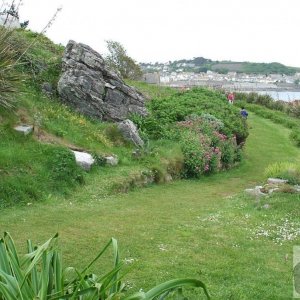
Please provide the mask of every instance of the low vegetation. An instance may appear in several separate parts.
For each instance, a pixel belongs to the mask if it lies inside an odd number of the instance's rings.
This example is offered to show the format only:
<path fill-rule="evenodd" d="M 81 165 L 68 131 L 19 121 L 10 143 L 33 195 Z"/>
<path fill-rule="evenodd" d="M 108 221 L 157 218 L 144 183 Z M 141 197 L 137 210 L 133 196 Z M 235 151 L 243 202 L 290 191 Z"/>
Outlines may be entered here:
<path fill-rule="evenodd" d="M 291 129 L 290 137 L 294 142 L 297 146 L 300 146 L 300 124 L 299 120 L 300 112 L 300 108 L 299 101 L 289 102 L 288 103 L 281 101 L 275 101 L 268 95 L 260 95 L 256 93 L 237 93 L 236 95 L 237 105 L 241 107 L 245 107 L 260 116 L 271 120 L 276 123 L 280 124 L 290 129 Z"/>
<path fill-rule="evenodd" d="M 222 93 L 206 89 L 198 89 L 182 92 L 136 83 L 152 100 L 148 102 L 149 117 L 130 116 L 138 125 L 146 145 L 144 149 L 137 149 L 123 140 L 114 124 L 98 122 L 76 113 L 59 102 L 54 88 L 52 93 L 44 95 L 40 86 L 46 82 L 55 87 L 60 70 L 60 58 L 63 49 L 42 36 L 26 31 L 18 30 L 13 37 L 10 44 L 25 50 L 18 38 L 29 46 L 33 40 L 33 47 L 22 55 L 22 64 L 16 70 L 28 75 L 13 111 L 0 107 L 0 199 L 2 213 L 0 228 L 19 238 L 14 243 L 8 233 L 0 241 L 0 294 L 5 299 L 27 299 L 37 297 L 51 299 L 153 299 L 158 295 L 162 299 L 199 299 L 207 297 L 206 288 L 200 280 L 168 280 L 180 277 L 203 279 L 214 299 L 269 299 L 290 297 L 292 289 L 291 270 L 293 245 L 299 244 L 299 194 L 280 193 L 260 200 L 247 197 L 241 191 L 266 180 L 269 175 L 286 178 L 293 184 L 299 184 L 300 151 L 289 141 L 290 129 L 296 134 L 299 127 L 298 120 L 288 115 L 286 109 L 270 109 L 273 104 L 266 100 L 258 100 L 267 104 L 262 106 L 243 99 L 237 102 L 253 112 L 249 117 L 250 127 L 241 117 L 238 107 L 229 105 Z M 27 254 L 22 258 L 16 248 L 26 251 L 22 241 L 27 238 L 36 240 L 39 244 L 59 230 L 63 242 L 61 248 L 65 256 L 66 265 L 73 265 L 71 274 L 63 272 L 60 252 L 56 248 L 57 236 L 36 248 L 29 240 Z M 95 156 L 97 163 L 88 174 L 78 167 L 69 149 L 86 150 Z M 120 250 L 126 264 L 135 263 L 135 269 L 126 275 L 126 281 L 120 281 L 123 275 L 115 240 L 112 236 L 116 237 L 124 248 Z M 147 184 L 147 179 L 152 178 L 157 183 L 170 181 L 170 177 L 186 179 L 163 186 L 154 186 L 126 194 L 117 194 Z M 28 136 L 20 135 L 12 128 L 21 122 L 34 125 L 34 133 Z M 119 156 L 120 164 L 114 167 L 103 165 L 103 156 L 113 154 Z M 185 285 L 201 287 L 205 293 L 192 290 L 172 290 Z M 111 240 L 99 254 L 94 245 Z M 104 251 L 113 244 L 113 270 L 110 265 L 111 255 Z M 190 178 L 200 178 L 200 180 L 186 180 Z M 103 264 L 98 261 L 102 256 Z"/>
<path fill-rule="evenodd" d="M 144 149 L 136 151 L 133 146 L 125 142 L 118 132 L 115 124 L 99 122 L 78 114 L 60 103 L 56 93 L 56 86 L 60 72 L 63 47 L 54 44 L 44 36 L 27 30 L 17 30 L 11 33 L 7 42 L 14 50 L 21 64 L 15 70 L 23 74 L 26 80 L 21 88 L 23 92 L 16 94 L 19 102 L 15 104 L 14 113 L 2 110 L 2 119 L 0 123 L 0 129 L 3 137 L 0 142 L 1 160 L 0 169 L 3 179 L 0 189 L 1 207 L 11 206 L 20 203 L 24 204 L 44 200 L 53 195 L 65 195 L 85 184 L 88 175 L 77 166 L 68 148 L 88 151 L 93 154 L 99 164 L 92 168 L 91 173 L 97 176 L 103 187 L 103 194 L 110 194 L 119 191 L 125 191 L 152 181 L 159 183 L 182 177 L 199 177 L 233 167 L 241 158 L 241 147 L 248 134 L 247 127 L 240 117 L 238 109 L 227 105 L 223 94 L 205 89 L 197 89 L 183 93 L 169 88 L 150 87 L 142 83 L 133 83 L 144 92 L 149 99 L 148 106 L 150 113 L 149 118 L 132 117 L 139 127 L 146 144 Z M 18 135 L 12 128 L 21 123 L 33 124 L 35 133 L 26 137 Z M 103 156 L 114 155 L 119 157 L 119 165 L 113 169 L 103 165 Z M 43 90 L 45 83 L 50 87 L 44 94 Z M 111 42 L 112 47 L 117 45 Z M 133 156 L 133 151 L 138 153 Z M 192 153 L 194 158 L 190 160 Z"/>
<path fill-rule="evenodd" d="M 128 285 L 128 294 L 138 292 L 141 288 L 145 291 L 162 282 L 178 277 L 199 278 L 205 283 L 213 299 L 262 299 L 289 298 L 292 294 L 292 247 L 299 244 L 299 195 L 286 193 L 275 194 L 259 201 L 243 194 L 242 190 L 266 181 L 265 169 L 278 161 L 287 161 L 297 165 L 300 161 L 300 153 L 298 148 L 294 147 L 289 139 L 289 130 L 251 113 L 249 120 L 250 134 L 245 147 L 245 160 L 236 168 L 197 180 L 181 180 L 165 185 L 157 185 L 123 194 L 106 196 L 102 194 L 101 176 L 106 176 L 106 172 L 118 172 L 121 179 L 120 170 L 111 168 L 88 174 L 85 186 L 73 192 L 67 197 L 52 196 L 44 202 L 36 202 L 27 206 L 17 206 L 3 210 L 0 222 L 0 228 L 11 233 L 20 252 L 27 252 L 23 244 L 25 239 L 30 239 L 40 244 L 58 231 L 60 235 L 60 246 L 64 255 L 64 264 L 82 270 L 98 255 L 98 248 L 94 245 L 104 245 L 112 236 L 118 239 L 120 254 L 129 271 L 124 280 Z M 111 266 L 110 256 L 105 255 L 102 262 L 96 262 L 89 272 L 99 274 L 99 270 L 109 271 Z M 206 299 L 204 294 L 186 290 L 185 295 L 190 300 Z"/>
<path fill-rule="evenodd" d="M 131 295 L 126 295 L 126 284 L 122 283 L 121 279 L 124 275 L 120 273 L 123 265 L 119 257 L 118 243 L 113 237 L 89 264 L 81 271 L 73 267 L 64 268 L 62 262 L 62 254 L 57 248 L 58 233 L 43 244 L 39 246 L 34 246 L 31 240 L 27 240 L 28 253 L 22 257 L 18 253 L 13 240 L 9 233 L 5 232 L 3 237 L 0 241 L 0 295 L 1 299 L 11 300 L 20 299 L 47 299 L 51 300 L 58 299 L 91 300 L 107 299 L 124 300 L 148 300 L 157 299 L 160 295 L 160 299 L 173 298 L 177 295 L 183 296 L 182 287 L 201 287 L 209 300 L 209 295 L 205 286 L 201 281 L 192 279 L 177 279 L 166 282 L 159 285 L 146 292 L 141 291 Z M 113 268 L 105 274 L 97 275 L 90 272 L 92 265 L 102 257 L 110 245 L 113 250 Z"/>

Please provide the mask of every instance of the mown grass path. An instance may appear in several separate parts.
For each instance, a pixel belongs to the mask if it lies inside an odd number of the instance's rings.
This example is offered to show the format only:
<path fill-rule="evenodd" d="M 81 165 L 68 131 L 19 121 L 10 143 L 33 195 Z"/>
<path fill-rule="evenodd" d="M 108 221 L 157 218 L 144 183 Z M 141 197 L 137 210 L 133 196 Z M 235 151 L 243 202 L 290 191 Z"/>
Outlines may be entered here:
<path fill-rule="evenodd" d="M 299 199 L 297 195 L 262 200 L 259 204 L 243 195 L 243 190 L 247 187 L 252 187 L 265 179 L 263 173 L 266 166 L 274 161 L 300 161 L 300 150 L 293 146 L 288 136 L 289 130 L 258 117 L 252 115 L 249 121 L 251 129 L 245 152 L 246 159 L 240 166 L 232 170 L 196 181 L 178 181 L 167 185 L 155 186 L 98 200 L 96 183 L 89 184 L 67 199 L 51 199 L 45 203 L 35 204 L 31 206 L 8 209 L 1 214 L 0 221 L 1 231 L 9 231 L 15 239 L 18 245 L 24 245 L 27 238 L 42 242 L 58 231 L 61 237 L 61 243 L 66 265 L 85 266 L 112 235 L 119 240 L 122 258 L 135 261 L 127 278 L 135 289 L 142 288 L 146 289 L 160 282 L 176 277 L 193 277 L 200 278 L 205 281 L 214 299 L 286 299 L 292 297 L 292 246 L 300 242 L 299 238 L 289 241 L 276 241 L 273 237 L 263 238 L 256 234 L 261 225 L 268 228 L 274 224 L 280 226 L 283 218 L 295 223 L 299 218 Z M 271 208 L 267 210 L 259 209 L 264 202 L 271 203 Z M 109 267 L 109 262 L 105 261 L 97 271 Z"/>

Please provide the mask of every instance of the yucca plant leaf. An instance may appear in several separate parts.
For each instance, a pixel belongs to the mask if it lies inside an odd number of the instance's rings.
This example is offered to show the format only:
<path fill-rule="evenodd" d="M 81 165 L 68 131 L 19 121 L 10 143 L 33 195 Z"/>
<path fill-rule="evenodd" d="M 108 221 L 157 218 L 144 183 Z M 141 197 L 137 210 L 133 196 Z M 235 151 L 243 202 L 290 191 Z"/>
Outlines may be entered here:
<path fill-rule="evenodd" d="M 41 299 L 46 299 L 47 291 L 48 293 L 48 288 L 50 272 L 51 257 L 51 253 L 49 256 L 49 253 L 45 252 L 43 252 L 42 257 L 42 264 L 40 276 L 39 289 L 38 298 Z"/>
<path fill-rule="evenodd" d="M 152 299 L 156 297 L 169 290 L 185 286 L 194 287 L 199 287 L 203 289 L 205 294 L 208 299 L 210 299 L 210 297 L 207 290 L 205 285 L 202 281 L 195 279 L 174 279 L 161 284 L 153 288 L 147 292 L 146 293 L 146 299 Z"/>
<path fill-rule="evenodd" d="M 101 283 L 100 292 L 100 294 L 103 298 L 105 295 L 107 291 L 108 293 L 109 294 L 113 294 L 117 292 L 118 290 L 118 286 L 119 280 L 117 275 L 121 269 L 122 265 L 123 264 L 119 264 L 119 266 L 117 266 L 111 271 L 101 278 L 98 282 Z M 111 288 L 114 287 L 113 289 Z"/>
<path fill-rule="evenodd" d="M 130 296 L 128 296 L 124 298 L 121 299 L 123 300 L 144 300 L 146 299 L 146 295 L 145 292 L 138 292 Z"/>
<path fill-rule="evenodd" d="M 118 266 L 119 262 L 119 257 L 118 244 L 116 239 L 113 238 L 111 239 L 112 243 L 114 259 L 114 267 L 116 268 Z M 118 289 L 118 276 L 119 272 L 120 271 L 116 272 L 113 279 L 114 283 L 111 288 L 110 292 L 113 293 L 115 293 Z"/>
<path fill-rule="evenodd" d="M 55 234 L 54 236 L 47 241 L 42 245 L 38 247 L 37 248 L 37 249 L 32 252 L 25 255 L 24 258 L 25 258 L 24 263 L 31 261 L 29 266 L 28 267 L 25 272 L 25 276 L 26 278 L 31 271 L 37 264 L 38 262 L 41 258 L 44 252 L 46 252 L 52 245 L 53 247 L 53 243 L 57 241 L 58 235 L 59 234 Z"/>
<path fill-rule="evenodd" d="M 76 296 L 93 295 L 93 294 L 96 295 L 97 291 L 98 290 L 94 287 L 89 287 L 89 288 L 82 290 L 81 290 L 76 293 Z M 66 295 L 54 297 L 49 297 L 49 300 L 54 300 L 73 299 L 71 298 L 74 297 L 74 293 Z M 95 298 L 89 298 L 86 300 L 92 300 Z M 76 298 L 80 300 L 83 298 Z M 97 298 L 100 300 L 100 299 L 102 300 L 101 298 Z M 74 300 L 75 298 L 73 298 Z"/>
<path fill-rule="evenodd" d="M 31 287 L 33 290 L 35 295 L 37 295 L 39 290 L 39 286 L 38 273 L 37 268 L 38 267 L 34 266 L 31 271 L 30 273 Z M 32 244 L 31 240 L 27 240 L 27 244 L 28 252 L 30 253 L 34 251 L 34 248 Z"/>
<path fill-rule="evenodd" d="M 11 288 L 10 290 L 9 285 L 5 284 L 2 282 L 0 282 L 0 299 L 3 300 L 1 299 L 10 300 L 15 300 L 16 298 L 14 294 L 13 295 Z"/>
<path fill-rule="evenodd" d="M 16 263 L 19 265 L 20 265 L 19 259 L 15 246 L 14 242 L 11 236 L 8 232 L 4 232 L 4 240 L 8 250 L 15 259 Z"/>
<path fill-rule="evenodd" d="M 10 275 L 6 273 L 1 270 L 0 271 L 0 278 L 2 282 L 5 282 L 10 292 L 14 295 L 15 299 L 19 299 L 17 298 L 23 299 L 20 289 L 20 288 L 19 284 L 16 278 L 11 275 Z"/>
<path fill-rule="evenodd" d="M 12 270 L 11 273 L 16 279 L 19 285 L 23 282 L 25 277 L 19 264 L 17 263 L 14 255 L 9 255 L 11 270 Z M 21 288 L 22 296 L 23 294 L 25 299 L 26 298 L 30 299 L 35 295 L 31 285 L 28 284 L 28 282 L 24 282 L 23 286 Z"/>
<path fill-rule="evenodd" d="M 205 284 L 201 281 L 194 279 L 174 279 L 161 284 L 153 288 L 147 292 L 140 292 L 128 297 L 127 297 L 122 300 L 141 300 L 139 299 L 151 300 L 155 298 L 168 291 L 171 291 L 177 288 L 185 286 L 194 287 L 200 287 L 203 289 L 207 299 L 211 299 L 206 288 Z"/>
<path fill-rule="evenodd" d="M 64 281 L 62 263 L 62 258 L 59 252 L 57 251 L 56 250 L 53 254 L 53 268 L 54 282 L 54 286 L 55 290 L 52 292 L 57 293 L 62 294 L 64 286 Z"/>
<path fill-rule="evenodd" d="M 84 273 L 100 258 L 110 245 L 113 242 L 114 238 L 112 238 L 99 253 L 84 269 L 81 273 L 83 274 Z"/>
<path fill-rule="evenodd" d="M 8 255 L 5 243 L 3 239 L 1 239 L 0 242 L 0 269 L 7 273 L 7 274 L 11 274 L 11 270 L 10 268 Z"/>

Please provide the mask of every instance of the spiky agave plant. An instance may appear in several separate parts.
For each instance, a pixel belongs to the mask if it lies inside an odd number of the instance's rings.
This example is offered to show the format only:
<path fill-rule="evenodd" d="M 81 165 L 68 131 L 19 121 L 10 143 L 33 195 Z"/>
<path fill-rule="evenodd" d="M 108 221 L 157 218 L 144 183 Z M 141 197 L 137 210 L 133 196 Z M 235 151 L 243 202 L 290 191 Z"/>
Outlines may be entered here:
<path fill-rule="evenodd" d="M 21 80 L 21 74 L 15 71 L 16 59 L 16 52 L 11 46 L 9 40 L 12 34 L 12 31 L 4 28 L 5 27 L 0 26 L 0 107 L 4 107 L 5 109 L 9 109 L 13 107 L 15 100 L 15 96 L 18 91 L 18 87 Z"/>
<path fill-rule="evenodd" d="M 209 296 L 205 286 L 201 281 L 194 279 L 177 279 L 166 282 L 155 287 L 147 292 L 139 292 L 129 296 L 124 294 L 125 286 L 121 281 L 121 277 L 120 272 L 122 265 L 119 260 L 118 246 L 116 240 L 112 238 L 89 265 L 81 271 L 74 268 L 63 268 L 61 254 L 57 247 L 57 234 L 42 245 L 34 248 L 30 239 L 27 243 L 28 249 L 28 253 L 23 256 L 19 256 L 12 238 L 8 233 L 4 233 L 4 237 L 0 241 L 0 300 L 36 299 L 43 300 L 60 300 L 64 299 L 83 300 L 140 300 L 165 299 L 170 293 L 179 289 L 179 295 L 182 287 L 186 286 L 197 287 L 201 287 L 209 300 Z M 109 247 L 110 245 L 113 249 L 113 267 L 111 271 L 101 276 L 89 272 L 90 267 L 98 260 Z"/>

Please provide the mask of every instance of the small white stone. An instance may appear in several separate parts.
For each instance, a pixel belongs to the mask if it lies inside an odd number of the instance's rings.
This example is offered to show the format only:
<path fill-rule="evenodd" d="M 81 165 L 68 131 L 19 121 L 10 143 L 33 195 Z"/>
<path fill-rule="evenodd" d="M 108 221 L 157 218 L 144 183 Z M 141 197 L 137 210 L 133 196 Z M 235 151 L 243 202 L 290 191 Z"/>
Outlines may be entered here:
<path fill-rule="evenodd" d="M 70 150 L 74 153 L 76 161 L 77 164 L 87 171 L 89 171 L 92 165 L 95 161 L 91 154 L 83 152 L 76 151 Z"/>
<path fill-rule="evenodd" d="M 25 125 L 19 125 L 13 128 L 15 129 L 15 130 L 24 134 L 25 135 L 27 135 L 33 131 L 33 126 L 31 125 L 27 125 L 23 124 Z"/>

